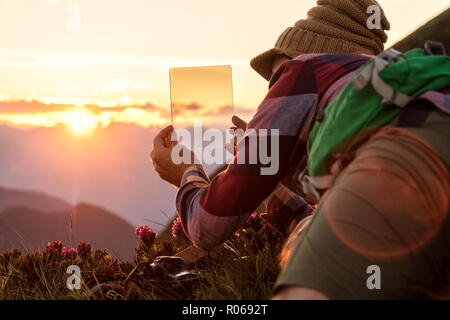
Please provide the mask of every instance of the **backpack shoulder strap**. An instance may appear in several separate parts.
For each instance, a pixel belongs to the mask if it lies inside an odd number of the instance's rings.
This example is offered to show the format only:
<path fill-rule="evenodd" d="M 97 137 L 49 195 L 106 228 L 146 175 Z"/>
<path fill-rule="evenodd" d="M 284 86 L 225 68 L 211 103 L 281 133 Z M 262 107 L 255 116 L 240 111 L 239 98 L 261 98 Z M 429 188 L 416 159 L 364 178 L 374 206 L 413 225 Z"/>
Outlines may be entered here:
<path fill-rule="evenodd" d="M 361 72 L 352 79 L 352 84 L 357 91 L 361 91 L 363 89 L 370 83 L 373 87 L 383 98 L 381 102 L 381 106 L 386 106 L 395 105 L 399 107 L 404 107 L 412 101 L 413 99 L 395 89 L 385 82 L 379 75 L 380 72 L 393 63 L 403 60 L 400 52 L 394 49 L 389 49 L 373 59 Z"/>

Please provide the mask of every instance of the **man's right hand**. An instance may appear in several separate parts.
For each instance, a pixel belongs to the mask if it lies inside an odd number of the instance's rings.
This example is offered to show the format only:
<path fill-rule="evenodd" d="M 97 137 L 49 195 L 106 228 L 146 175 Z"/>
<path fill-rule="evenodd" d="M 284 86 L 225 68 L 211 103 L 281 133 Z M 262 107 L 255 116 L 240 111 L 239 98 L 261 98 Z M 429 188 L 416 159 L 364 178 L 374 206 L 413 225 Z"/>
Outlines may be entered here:
<path fill-rule="evenodd" d="M 235 115 L 234 114 L 231 120 L 234 126 L 233 125 L 230 129 L 234 132 L 239 129 L 243 130 L 245 132 L 247 129 L 248 123 L 243 120 L 239 117 Z M 240 135 L 234 134 L 234 138 L 233 142 L 234 146 L 234 155 L 238 154 L 237 153 L 237 147 L 238 137 L 241 138 L 242 138 Z"/>
<path fill-rule="evenodd" d="M 241 129 L 245 131 L 247 130 L 247 122 L 246 122 L 239 117 L 235 115 L 234 114 L 231 120 L 234 125 L 231 129 Z"/>

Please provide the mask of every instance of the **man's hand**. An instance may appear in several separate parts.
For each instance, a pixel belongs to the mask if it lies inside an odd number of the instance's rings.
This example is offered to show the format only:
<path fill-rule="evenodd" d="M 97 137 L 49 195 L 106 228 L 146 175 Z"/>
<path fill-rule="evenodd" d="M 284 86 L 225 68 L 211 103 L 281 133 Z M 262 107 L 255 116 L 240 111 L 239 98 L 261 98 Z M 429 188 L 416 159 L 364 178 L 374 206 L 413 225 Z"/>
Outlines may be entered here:
<path fill-rule="evenodd" d="M 184 148 L 183 152 L 191 152 L 191 164 L 184 164 L 186 163 L 176 164 L 173 162 L 171 157 L 172 149 L 178 142 L 171 141 L 171 136 L 174 130 L 172 124 L 160 131 L 153 141 L 153 149 L 150 155 L 155 170 L 162 179 L 178 187 L 180 187 L 181 180 L 185 171 L 191 166 L 194 165 L 194 154 L 189 150 Z"/>
<path fill-rule="evenodd" d="M 234 126 L 233 125 L 230 129 L 234 132 L 239 129 L 243 130 L 245 132 L 247 129 L 247 123 L 239 117 L 235 115 L 234 114 L 231 120 Z M 235 133 L 234 136 L 233 142 L 234 156 L 236 156 L 237 152 L 237 147 L 238 139 L 243 137 Z M 227 146 L 227 151 L 228 149 L 231 154 L 231 149 L 230 150 Z M 231 144 L 230 147 L 231 148 Z"/>
<path fill-rule="evenodd" d="M 247 126 L 248 124 L 243 120 L 239 117 L 235 115 L 234 114 L 231 120 L 234 125 L 231 129 L 241 129 L 245 131 L 247 130 Z"/>

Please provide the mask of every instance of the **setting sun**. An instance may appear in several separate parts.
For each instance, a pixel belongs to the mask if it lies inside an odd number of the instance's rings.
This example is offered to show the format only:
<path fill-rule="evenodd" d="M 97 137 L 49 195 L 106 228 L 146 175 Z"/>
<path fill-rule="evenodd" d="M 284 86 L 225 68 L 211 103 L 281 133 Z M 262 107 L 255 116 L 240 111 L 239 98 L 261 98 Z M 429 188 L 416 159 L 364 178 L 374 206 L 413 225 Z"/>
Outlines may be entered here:
<path fill-rule="evenodd" d="M 84 135 L 89 133 L 99 125 L 95 116 L 83 110 L 76 110 L 78 111 L 69 112 L 64 115 L 63 121 L 71 132 L 77 135 Z"/>

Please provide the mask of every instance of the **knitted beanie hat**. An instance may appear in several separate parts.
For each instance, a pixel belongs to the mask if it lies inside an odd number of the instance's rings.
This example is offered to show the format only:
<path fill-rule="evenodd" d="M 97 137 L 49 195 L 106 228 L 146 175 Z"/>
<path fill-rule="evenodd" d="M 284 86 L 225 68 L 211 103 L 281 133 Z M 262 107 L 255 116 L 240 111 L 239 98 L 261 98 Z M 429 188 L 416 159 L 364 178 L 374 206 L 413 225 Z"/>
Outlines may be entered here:
<path fill-rule="evenodd" d="M 390 25 L 380 5 L 374 0 L 317 0 L 317 6 L 308 11 L 307 18 L 296 22 L 294 26 L 286 29 L 277 40 L 274 48 L 259 55 L 251 60 L 251 66 L 265 79 L 270 80 L 272 69 L 272 63 L 277 56 L 284 55 L 292 58 L 303 53 L 319 53 L 344 54 L 357 53 L 380 54 L 384 49 L 384 44 L 387 40 L 386 30 L 390 30 Z M 369 29 L 367 24 L 369 17 L 374 13 L 368 13 L 368 8 L 374 5 L 379 6 L 381 15 L 380 29 Z"/>

